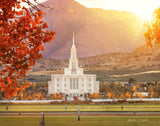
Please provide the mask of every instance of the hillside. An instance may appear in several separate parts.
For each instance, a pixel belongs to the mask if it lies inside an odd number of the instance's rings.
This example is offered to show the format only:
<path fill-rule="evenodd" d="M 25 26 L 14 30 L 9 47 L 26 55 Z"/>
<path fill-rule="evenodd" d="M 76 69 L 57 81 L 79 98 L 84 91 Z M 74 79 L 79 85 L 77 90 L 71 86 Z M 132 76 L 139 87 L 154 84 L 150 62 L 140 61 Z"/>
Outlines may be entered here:
<path fill-rule="evenodd" d="M 100 55 L 84 58 L 79 59 L 79 66 L 85 69 L 86 70 L 103 70 L 103 68 L 108 69 L 110 69 L 113 65 L 114 64 L 115 64 L 125 57 L 129 55 L 128 53 L 110 53 L 106 54 Z M 49 59 L 41 59 L 37 61 L 36 61 L 35 65 L 32 67 L 32 71 L 31 73 L 43 71 L 52 71 L 52 73 L 61 71 L 63 74 L 63 69 L 66 67 L 68 67 L 68 62 L 70 61 L 66 60 Z"/>
<path fill-rule="evenodd" d="M 79 66 L 84 68 L 87 71 L 97 70 L 110 71 L 120 71 L 126 73 L 130 73 L 130 71 L 145 72 L 143 71 L 152 70 L 160 70 L 160 48 L 154 48 L 148 47 L 145 45 L 142 46 L 136 49 L 131 53 L 110 53 L 99 55 L 89 57 L 85 58 L 80 58 L 79 61 Z M 62 70 L 61 73 L 63 70 L 63 68 L 68 67 L 68 60 L 50 59 L 41 59 L 37 61 L 36 62 L 36 63 L 32 68 L 33 71 L 51 71 Z"/>
<path fill-rule="evenodd" d="M 119 62 L 116 66 L 121 66 L 117 69 L 127 68 L 133 70 L 139 70 L 143 71 L 152 70 L 160 70 L 160 48 L 152 47 L 153 48 L 149 47 L 148 47 L 145 45 L 142 46 L 136 49 L 126 57 Z"/>
<path fill-rule="evenodd" d="M 48 9 L 42 8 L 46 13 L 44 18 L 48 24 L 50 29 L 56 31 L 55 39 L 50 43 L 45 44 L 45 50 L 42 55 L 46 58 L 65 59 L 69 58 L 70 49 L 72 42 L 72 32 L 75 32 L 75 36 L 77 49 L 79 58 L 92 56 L 115 52 L 130 52 L 139 46 L 144 44 L 144 40 L 142 26 L 142 21 L 135 14 L 123 11 L 119 11 L 109 10 L 107 11 L 100 9 L 87 8 L 77 2 L 73 0 L 49 0 L 43 3 L 44 7 L 45 6 L 53 7 L 53 9 Z"/>
<path fill-rule="evenodd" d="M 79 59 L 79 65 L 84 68 L 85 73 L 90 74 L 96 74 L 97 76 L 97 80 L 102 81 L 128 81 L 128 78 L 132 76 L 132 77 L 136 77 L 138 81 L 160 81 L 159 77 L 160 75 L 160 64 L 159 59 L 160 61 L 160 48 L 154 48 L 146 47 L 145 45 L 136 49 L 131 53 L 110 53 L 84 58 Z M 32 67 L 32 72 L 31 70 L 28 74 L 28 80 L 35 81 L 49 81 L 50 79 L 50 75 L 53 74 L 63 73 L 64 67 L 68 67 L 68 60 L 47 59 L 42 59 L 35 62 L 37 63 Z"/>

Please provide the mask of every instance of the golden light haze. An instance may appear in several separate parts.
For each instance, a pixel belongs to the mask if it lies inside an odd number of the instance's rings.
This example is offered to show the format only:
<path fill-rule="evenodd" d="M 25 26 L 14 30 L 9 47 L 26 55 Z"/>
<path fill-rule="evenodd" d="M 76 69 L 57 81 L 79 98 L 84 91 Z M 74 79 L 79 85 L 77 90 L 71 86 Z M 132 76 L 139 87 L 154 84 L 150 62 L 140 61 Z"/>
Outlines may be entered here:
<path fill-rule="evenodd" d="M 152 15 L 152 14 L 156 8 L 160 7 L 160 0 L 75 0 L 77 1 L 86 6 L 86 7 L 95 8 L 102 8 L 106 10 L 110 10 L 110 9 L 114 10 L 123 11 L 128 11 L 134 13 L 135 13 L 140 16 L 143 20 L 149 20 Z"/>

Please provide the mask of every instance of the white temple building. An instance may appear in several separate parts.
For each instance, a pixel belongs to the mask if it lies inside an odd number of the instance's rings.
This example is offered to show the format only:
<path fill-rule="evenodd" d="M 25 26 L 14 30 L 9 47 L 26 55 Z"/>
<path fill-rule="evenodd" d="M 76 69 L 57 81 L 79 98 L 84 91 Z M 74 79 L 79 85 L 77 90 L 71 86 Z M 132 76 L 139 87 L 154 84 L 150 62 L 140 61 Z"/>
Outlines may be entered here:
<path fill-rule="evenodd" d="M 99 81 L 96 81 L 96 75 L 88 74 L 84 74 L 83 72 L 83 68 L 79 68 L 78 63 L 76 47 L 75 48 L 74 32 L 73 35 L 73 44 L 71 49 L 71 53 L 69 62 L 69 66 L 68 68 L 64 68 L 64 74 L 57 74 L 51 75 L 51 81 L 48 82 L 48 94 L 60 93 L 64 93 L 65 95 L 69 95 L 70 97 L 83 95 L 89 93 L 91 94 L 95 92 L 95 93 L 99 93 Z"/>

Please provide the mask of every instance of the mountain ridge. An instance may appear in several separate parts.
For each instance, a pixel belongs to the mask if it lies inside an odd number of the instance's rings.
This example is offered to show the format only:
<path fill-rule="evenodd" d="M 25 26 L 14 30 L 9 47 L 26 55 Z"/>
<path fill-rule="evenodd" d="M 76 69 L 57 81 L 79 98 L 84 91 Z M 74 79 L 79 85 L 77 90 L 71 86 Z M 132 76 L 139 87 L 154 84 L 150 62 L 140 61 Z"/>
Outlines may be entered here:
<path fill-rule="evenodd" d="M 100 55 L 105 53 L 118 52 L 130 52 L 140 45 L 144 44 L 143 27 L 140 31 L 140 27 L 142 26 L 142 22 L 139 17 L 132 13 L 128 12 L 117 11 L 109 10 L 108 11 L 101 9 L 86 8 L 79 3 L 73 0 L 50 0 L 43 3 L 43 5 L 53 7 L 53 9 L 43 9 L 46 13 L 44 18 L 48 25 L 50 30 L 54 30 L 56 32 L 55 39 L 50 43 L 45 43 L 45 51 L 42 53 L 45 58 L 68 59 L 70 55 L 70 48 L 72 44 L 72 32 L 75 32 L 75 38 L 77 50 L 77 54 L 79 58 L 92 56 L 96 55 Z"/>

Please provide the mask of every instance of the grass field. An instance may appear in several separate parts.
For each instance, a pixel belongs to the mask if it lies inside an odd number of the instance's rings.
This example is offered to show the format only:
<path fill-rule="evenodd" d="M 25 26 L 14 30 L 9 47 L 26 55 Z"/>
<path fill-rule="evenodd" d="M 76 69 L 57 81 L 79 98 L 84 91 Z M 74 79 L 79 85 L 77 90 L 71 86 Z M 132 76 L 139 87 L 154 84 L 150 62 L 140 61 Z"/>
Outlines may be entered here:
<path fill-rule="evenodd" d="M 45 126 L 156 126 L 160 125 L 160 117 L 154 116 L 156 117 L 147 117 L 149 116 L 141 117 L 142 116 L 136 117 L 132 116 L 124 117 L 87 117 L 81 117 L 81 120 L 79 121 L 77 121 L 77 117 L 51 117 L 47 116 L 46 118 L 45 116 Z M 40 117 L 36 116 L 36 117 L 27 117 L 22 116 L 18 117 L 0 117 L 0 125 L 3 126 L 39 126 L 40 122 Z"/>
<path fill-rule="evenodd" d="M 123 105 L 123 109 L 121 105 L 122 104 L 115 104 L 99 105 L 65 105 L 47 105 L 49 104 L 43 105 L 39 105 L 39 104 L 37 105 L 8 105 L 8 110 L 6 110 L 6 105 L 0 105 L 0 112 L 13 111 L 30 111 L 34 112 L 38 111 L 76 111 L 78 110 L 78 106 L 80 106 L 80 111 L 160 111 L 160 105 L 158 104 L 135 104 L 137 105 L 131 104 Z"/>

